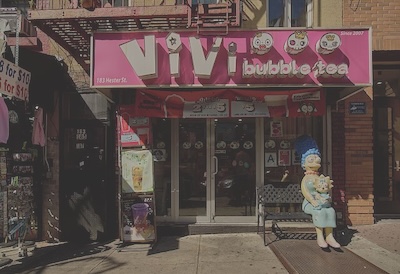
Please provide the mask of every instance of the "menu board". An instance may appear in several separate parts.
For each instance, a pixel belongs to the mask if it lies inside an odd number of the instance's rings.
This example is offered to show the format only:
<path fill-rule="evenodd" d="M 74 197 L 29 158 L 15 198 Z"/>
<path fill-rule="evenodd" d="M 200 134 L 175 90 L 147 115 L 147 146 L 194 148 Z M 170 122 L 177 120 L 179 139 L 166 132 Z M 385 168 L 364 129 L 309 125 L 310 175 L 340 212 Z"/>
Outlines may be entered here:
<path fill-rule="evenodd" d="M 124 242 L 152 242 L 156 240 L 155 207 L 154 195 L 138 195 L 122 200 L 122 224 L 123 234 L 122 232 Z"/>

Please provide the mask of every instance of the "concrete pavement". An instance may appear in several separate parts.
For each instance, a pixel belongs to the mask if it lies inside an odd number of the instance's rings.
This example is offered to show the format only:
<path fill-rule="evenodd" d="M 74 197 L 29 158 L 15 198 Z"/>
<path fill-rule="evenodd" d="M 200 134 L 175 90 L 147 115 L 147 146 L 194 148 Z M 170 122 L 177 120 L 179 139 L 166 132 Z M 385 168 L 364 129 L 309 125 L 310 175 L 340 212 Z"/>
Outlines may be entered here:
<path fill-rule="evenodd" d="M 162 237 L 153 248 L 146 244 L 136 244 L 127 246 L 119 249 L 119 241 L 103 244 L 93 244 L 77 247 L 60 245 L 52 251 L 45 252 L 39 257 L 33 253 L 32 258 L 37 256 L 35 260 L 29 261 L 29 257 L 14 261 L 1 269 L 0 273 L 39 273 L 43 274 L 80 273 L 138 273 L 149 274 L 153 273 L 176 274 L 182 273 L 186 274 L 233 273 L 288 273 L 284 267 L 269 248 L 265 247 L 260 236 L 255 233 L 240 233 L 236 234 L 230 234 L 196 235 L 180 237 Z"/>
<path fill-rule="evenodd" d="M 25 258 L 20 258 L 17 254 L 6 256 L 13 260 L 11 263 L 0 268 L 0 273 L 38 273 L 42 274 L 81 273 L 142 273 L 146 274 L 159 273 L 186 273 L 206 274 L 249 273 L 255 274 L 262 273 L 289 273 L 268 246 L 264 246 L 262 238 L 255 233 L 232 233 L 230 234 L 214 234 L 160 237 L 157 243 L 152 247 L 148 244 L 134 244 L 121 247 L 119 240 L 105 243 L 94 243 L 83 245 L 64 243 L 57 244 L 37 243 L 37 248 Z M 400 220 L 392 220 L 390 221 L 382 221 L 374 225 L 350 227 L 340 235 L 339 240 L 347 249 L 360 256 L 389 273 L 400 274 Z M 299 250 L 300 257 L 303 250 Z"/>
<path fill-rule="evenodd" d="M 394 274 L 400 274 L 400 219 L 394 219 L 392 220 L 383 220 L 375 224 L 371 225 L 349 227 L 349 231 L 352 235 L 351 239 L 345 247 L 351 251 L 389 273 Z"/>

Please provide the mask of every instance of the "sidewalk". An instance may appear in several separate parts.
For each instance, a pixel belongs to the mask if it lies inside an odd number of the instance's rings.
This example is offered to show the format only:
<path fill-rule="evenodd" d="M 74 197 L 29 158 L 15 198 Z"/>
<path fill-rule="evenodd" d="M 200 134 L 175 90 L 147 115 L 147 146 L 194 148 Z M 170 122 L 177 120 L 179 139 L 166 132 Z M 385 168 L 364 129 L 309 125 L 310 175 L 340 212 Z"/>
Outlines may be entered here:
<path fill-rule="evenodd" d="M 78 273 L 137 273 L 150 274 L 154 273 L 173 274 L 182 273 L 186 274 L 195 273 L 203 274 L 216 273 L 288 273 L 269 248 L 265 247 L 260 236 L 255 233 L 241 233 L 239 234 L 222 234 L 198 235 L 179 237 L 162 237 L 152 249 L 148 244 L 136 244 L 127 246 L 121 249 L 117 248 L 120 240 L 104 244 L 92 244 L 79 247 L 71 245 L 67 246 L 60 245 L 54 250 L 44 253 L 39 257 L 31 255 L 37 259 L 29 261 L 29 257 L 15 261 L 11 264 L 0 269 L 0 273 L 39 273 L 43 274 Z"/>
<path fill-rule="evenodd" d="M 132 244 L 121 248 L 119 240 L 106 243 L 94 243 L 86 245 L 82 245 L 63 243 L 57 244 L 37 243 L 37 248 L 25 258 L 18 257 L 18 254 L 13 255 L 11 263 L 0 268 L 0 273 L 39 273 L 43 274 L 80 273 L 141 273 L 145 274 L 160 273 L 208 274 L 247 273 L 255 274 L 262 273 L 288 273 L 288 271 L 269 247 L 264 245 L 261 236 L 254 233 L 236 233 L 234 234 L 217 234 L 195 235 L 180 237 L 161 237 L 152 249 L 149 244 Z M 312 250 L 316 262 L 323 265 L 324 261 L 320 255 L 332 259 L 336 256 L 341 256 L 346 260 L 346 254 L 350 251 L 364 258 L 388 273 L 399 274 L 400 266 L 400 219 L 391 221 L 382 221 L 374 225 L 350 227 L 341 235 L 339 240 L 344 244 L 344 253 L 335 252 L 327 253 L 317 248 L 307 249 L 307 245 L 312 247 L 315 240 L 308 241 L 306 245 L 296 247 L 296 252 L 300 258 Z"/>
<path fill-rule="evenodd" d="M 348 249 L 389 273 L 397 274 L 400 273 L 400 219 L 394 220 L 383 220 L 373 225 L 369 225 L 350 227 L 348 230 L 354 233 L 352 239 L 346 247 Z"/>

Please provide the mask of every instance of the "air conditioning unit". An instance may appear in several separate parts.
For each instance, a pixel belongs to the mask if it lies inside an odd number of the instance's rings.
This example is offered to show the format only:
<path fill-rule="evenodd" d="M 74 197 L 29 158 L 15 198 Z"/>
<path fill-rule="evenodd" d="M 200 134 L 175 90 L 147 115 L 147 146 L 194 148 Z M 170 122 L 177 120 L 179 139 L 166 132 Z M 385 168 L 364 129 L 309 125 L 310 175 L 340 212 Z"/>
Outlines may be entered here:
<path fill-rule="evenodd" d="M 8 24 L 3 31 L 8 36 L 12 37 L 16 36 L 18 30 L 20 36 L 33 37 L 37 37 L 36 27 L 33 26 L 31 22 L 27 19 L 25 15 L 20 14 L 16 8 L 0 8 L 0 20 L 4 22 L 4 20 L 8 21 L 4 25 Z M 18 22 L 19 20 L 19 27 L 17 30 Z"/>

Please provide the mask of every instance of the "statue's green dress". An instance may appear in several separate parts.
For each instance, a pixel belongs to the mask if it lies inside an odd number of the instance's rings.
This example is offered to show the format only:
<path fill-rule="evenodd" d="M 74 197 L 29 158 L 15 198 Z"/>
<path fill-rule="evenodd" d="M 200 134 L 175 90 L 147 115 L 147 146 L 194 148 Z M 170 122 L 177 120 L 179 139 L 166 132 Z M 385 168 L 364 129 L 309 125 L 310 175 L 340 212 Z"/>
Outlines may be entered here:
<path fill-rule="evenodd" d="M 335 210 L 331 207 L 323 208 L 325 207 L 323 207 L 319 209 L 315 208 L 312 204 L 305 199 L 304 200 L 302 204 L 302 208 L 305 213 L 312 215 L 313 224 L 317 227 L 323 228 L 330 227 L 335 228 L 336 226 L 336 215 Z M 306 181 L 305 185 L 308 191 L 311 193 L 315 192 L 315 189 L 312 181 Z"/>

